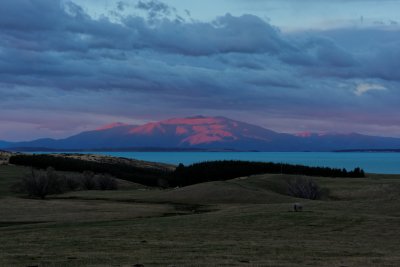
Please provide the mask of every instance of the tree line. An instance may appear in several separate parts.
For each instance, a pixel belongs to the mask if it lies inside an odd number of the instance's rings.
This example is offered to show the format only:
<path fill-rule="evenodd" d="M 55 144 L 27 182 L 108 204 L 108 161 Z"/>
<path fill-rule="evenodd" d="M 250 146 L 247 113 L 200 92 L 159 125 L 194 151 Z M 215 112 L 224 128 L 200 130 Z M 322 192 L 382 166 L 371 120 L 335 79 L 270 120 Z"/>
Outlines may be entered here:
<path fill-rule="evenodd" d="M 343 169 L 324 167 L 313 167 L 298 165 L 275 163 L 240 161 L 212 161 L 197 163 L 187 166 L 180 164 L 176 169 L 174 173 L 175 181 L 181 186 L 217 180 L 226 180 L 244 176 L 268 173 L 271 174 L 285 174 L 311 176 L 332 177 L 365 177 L 364 171 L 358 167 L 351 171 Z"/>
<path fill-rule="evenodd" d="M 364 171 L 359 168 L 349 171 L 343 169 L 324 167 L 312 167 L 300 165 L 261 162 L 239 161 L 230 160 L 224 161 L 210 161 L 192 164 L 187 166 L 181 164 L 173 171 L 163 170 L 152 168 L 143 168 L 121 163 L 103 163 L 70 158 L 61 157 L 50 155 L 15 155 L 10 158 L 9 162 L 16 165 L 31 166 L 38 169 L 45 169 L 51 167 L 59 171 L 83 172 L 88 171 L 99 174 L 108 174 L 121 179 L 149 186 L 166 187 L 186 186 L 204 182 L 227 180 L 239 177 L 266 173 L 275 174 L 285 174 L 311 176 L 334 177 L 365 177 Z"/>
<path fill-rule="evenodd" d="M 125 180 L 149 186 L 158 186 L 165 179 L 171 176 L 171 171 L 165 171 L 153 168 L 142 168 L 126 164 L 118 163 L 104 163 L 71 158 L 61 157 L 47 154 L 33 155 L 24 154 L 20 155 L 15 155 L 9 158 L 9 163 L 12 164 L 33 167 L 37 169 L 46 169 L 51 167 L 58 171 L 82 172 L 89 171 L 98 174 L 107 174 Z"/>

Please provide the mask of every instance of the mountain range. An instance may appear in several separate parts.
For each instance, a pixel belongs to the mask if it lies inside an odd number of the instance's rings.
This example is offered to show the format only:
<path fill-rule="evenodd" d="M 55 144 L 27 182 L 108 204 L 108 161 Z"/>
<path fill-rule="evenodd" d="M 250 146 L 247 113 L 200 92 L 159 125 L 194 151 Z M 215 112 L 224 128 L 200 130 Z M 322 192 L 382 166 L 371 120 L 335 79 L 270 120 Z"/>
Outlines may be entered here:
<path fill-rule="evenodd" d="M 101 127 L 92 131 L 83 132 L 64 139 L 41 139 L 24 142 L 12 142 L 0 141 L 0 148 L 14 150 L 42 150 L 46 149 L 55 150 L 97 150 L 101 149 L 108 150 L 150 149 L 171 150 L 177 149 L 188 150 L 227 150 L 250 151 L 321 151 L 383 149 L 400 149 L 400 138 L 370 136 L 354 133 L 349 134 L 329 133 L 324 134 L 310 133 L 290 134 L 277 132 L 258 126 L 222 117 L 214 117 L 194 116 L 196 117 L 177 118 L 140 125 L 129 125 L 121 123 L 115 123 Z"/>

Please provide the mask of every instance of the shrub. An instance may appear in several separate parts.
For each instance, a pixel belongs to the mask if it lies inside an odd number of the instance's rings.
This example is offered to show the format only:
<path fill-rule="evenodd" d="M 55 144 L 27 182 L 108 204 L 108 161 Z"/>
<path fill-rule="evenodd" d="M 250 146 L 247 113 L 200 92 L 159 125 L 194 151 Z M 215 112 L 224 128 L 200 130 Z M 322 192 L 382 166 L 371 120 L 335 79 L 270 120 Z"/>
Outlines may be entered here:
<path fill-rule="evenodd" d="M 86 171 L 83 173 L 82 182 L 82 189 L 85 190 L 95 190 L 97 185 L 94 177 L 94 173 L 90 171 Z"/>
<path fill-rule="evenodd" d="M 157 182 L 158 187 L 165 188 L 171 187 L 170 186 L 168 180 L 161 178 L 159 178 Z"/>
<path fill-rule="evenodd" d="M 48 168 L 45 172 L 41 171 L 35 171 L 33 168 L 30 173 L 24 176 L 19 183 L 14 186 L 17 192 L 23 193 L 27 193 L 31 197 L 38 197 L 42 199 L 45 199 L 47 195 L 63 193 L 64 189 L 63 182 L 60 176 L 56 174 L 52 168 Z"/>
<path fill-rule="evenodd" d="M 38 171 L 32 168 L 30 173 L 22 177 L 21 181 L 11 186 L 11 190 L 18 193 L 26 193 L 30 197 L 37 197 L 43 199 L 45 199 L 47 195 L 64 193 L 70 191 L 75 191 L 81 188 L 84 190 L 92 190 L 96 189 L 105 190 L 115 190 L 119 187 L 116 179 L 108 175 L 95 175 L 93 172 L 87 171 L 80 175 L 61 175 L 52 168 L 50 167 L 45 171 L 40 170 Z"/>
<path fill-rule="evenodd" d="M 293 180 L 287 180 L 287 191 L 288 195 L 299 198 L 309 199 L 313 200 L 320 199 L 322 194 L 322 191 L 317 183 L 311 179 L 299 177 Z"/>
<path fill-rule="evenodd" d="M 67 191 L 75 191 L 79 189 L 81 185 L 82 184 L 78 181 L 81 180 L 73 176 L 64 176 L 64 183 L 66 187 Z"/>
<path fill-rule="evenodd" d="M 102 174 L 101 175 L 97 175 L 96 174 L 95 179 L 97 182 L 98 188 L 101 190 L 117 190 L 118 188 L 118 184 L 115 178 L 112 177 L 108 175 Z"/>
<path fill-rule="evenodd" d="M 64 177 L 55 172 L 54 168 L 50 167 L 46 169 L 45 175 L 47 179 L 49 182 L 49 190 L 51 194 L 58 194 L 62 193 L 66 191 L 65 180 L 63 179 Z"/>

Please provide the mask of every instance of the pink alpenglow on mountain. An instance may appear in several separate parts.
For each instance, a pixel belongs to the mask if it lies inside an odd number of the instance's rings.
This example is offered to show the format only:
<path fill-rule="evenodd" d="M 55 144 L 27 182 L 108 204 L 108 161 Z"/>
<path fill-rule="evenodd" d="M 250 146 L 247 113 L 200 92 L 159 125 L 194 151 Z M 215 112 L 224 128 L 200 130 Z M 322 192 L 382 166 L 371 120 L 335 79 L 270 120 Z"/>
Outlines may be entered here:
<path fill-rule="evenodd" d="M 141 135 L 152 135 L 163 134 L 169 136 L 181 137 L 180 145 L 196 145 L 207 144 L 217 142 L 230 142 L 244 137 L 248 137 L 252 134 L 259 137 L 263 136 L 265 129 L 260 128 L 261 133 L 254 132 L 249 135 L 248 131 L 249 125 L 221 117 L 209 117 L 197 116 L 195 117 L 171 119 L 154 123 L 150 123 L 130 129 L 129 133 Z"/>
<path fill-rule="evenodd" d="M 222 150 L 259 151 L 327 151 L 347 149 L 367 149 L 400 148 L 400 139 L 396 138 L 377 137 L 358 134 L 319 133 L 304 132 L 297 134 L 278 133 L 258 126 L 222 117 L 213 117 L 195 116 L 197 117 L 177 118 L 157 122 L 153 122 L 138 126 L 121 123 L 115 123 L 103 126 L 93 131 L 84 132 L 65 139 L 41 139 L 29 142 L 5 143 L 3 147 L 33 148 L 37 147 L 53 149 L 110 149 L 159 148 L 164 150 L 169 148 Z"/>

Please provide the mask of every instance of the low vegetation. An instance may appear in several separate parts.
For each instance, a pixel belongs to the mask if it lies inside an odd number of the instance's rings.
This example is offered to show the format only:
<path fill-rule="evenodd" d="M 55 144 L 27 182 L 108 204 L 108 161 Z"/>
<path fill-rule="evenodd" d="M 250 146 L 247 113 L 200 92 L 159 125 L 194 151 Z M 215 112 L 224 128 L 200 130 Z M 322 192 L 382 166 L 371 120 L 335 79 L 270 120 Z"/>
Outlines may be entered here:
<path fill-rule="evenodd" d="M 44 169 L 51 167 L 59 171 L 81 172 L 79 173 L 90 172 L 98 174 L 107 173 L 118 178 L 148 186 L 160 187 L 164 188 L 180 186 L 185 186 L 212 181 L 222 181 L 244 176 L 267 173 L 274 174 L 284 174 L 314 176 L 327 177 L 364 177 L 365 175 L 363 170 L 359 168 L 349 171 L 345 169 L 339 169 L 324 167 L 311 167 L 300 165 L 258 162 L 238 161 L 214 161 L 198 163 L 187 166 L 180 164 L 174 171 L 166 169 L 154 168 L 143 168 L 121 163 L 107 163 L 49 155 L 24 155 L 15 155 L 10 158 L 9 162 L 16 165 L 29 166 L 40 169 Z M 84 175 L 85 183 L 87 189 L 91 189 L 93 185 L 91 178 Z"/>
<path fill-rule="evenodd" d="M 299 177 L 296 178 L 287 180 L 287 191 L 288 195 L 298 198 L 302 198 L 306 199 L 315 200 L 320 199 L 322 196 L 322 190 L 318 184 L 313 180 L 309 178 Z"/>
<path fill-rule="evenodd" d="M 301 165 L 297 165 L 273 163 L 258 162 L 238 161 L 211 161 L 198 163 L 187 166 L 180 164 L 177 168 L 174 174 L 174 181 L 177 185 L 182 186 L 211 181 L 233 179 L 233 178 L 266 173 L 273 174 L 283 174 L 300 175 L 326 177 L 350 177 L 355 178 L 366 177 L 364 172 L 361 168 L 356 168 L 352 171 L 348 171 L 345 169 L 339 169 L 324 167 L 310 167 Z"/>
<path fill-rule="evenodd" d="M 158 186 L 159 182 L 159 179 L 168 179 L 172 172 L 167 170 L 163 170 L 154 168 L 142 168 L 126 164 L 118 163 L 107 163 L 70 158 L 43 154 L 41 155 L 33 155 L 23 154 L 21 155 L 14 155 L 9 160 L 10 164 L 34 167 L 38 169 L 45 169 L 51 167 L 59 171 L 80 172 L 78 173 L 90 172 L 98 174 L 107 173 L 115 177 L 140 184 L 151 186 Z M 89 188 L 91 188 L 90 181 L 86 178 Z"/>
<path fill-rule="evenodd" d="M 103 174 L 97 175 L 91 172 L 86 172 L 82 175 L 76 174 L 71 174 L 65 175 L 57 173 L 53 168 L 49 167 L 46 171 L 32 169 L 29 173 L 22 176 L 21 180 L 12 186 L 13 190 L 18 193 L 26 194 L 30 197 L 34 197 L 44 199 L 49 195 L 61 194 L 72 191 L 81 190 L 92 190 L 96 189 L 101 190 L 115 190 L 118 188 L 116 180 L 108 175 Z"/>
<path fill-rule="evenodd" d="M 368 174 L 366 178 L 350 178 L 308 177 L 297 175 L 275 174 L 264 174 L 223 181 L 214 181 L 178 188 L 161 189 L 142 186 L 117 179 L 120 191 L 81 190 L 46 196 L 46 200 L 25 198 L 8 190 L 10 185 L 32 170 L 26 166 L 0 166 L 0 266 L 183 266 L 343 266 L 400 266 L 400 235 L 399 231 L 400 217 L 400 176 Z M 289 182 L 301 185 L 310 180 L 321 188 L 322 197 L 318 200 L 301 199 L 290 196 L 287 190 Z M 56 172 L 60 176 L 83 178 L 82 173 Z M 329 197 L 324 196 L 325 189 L 329 189 Z"/>

